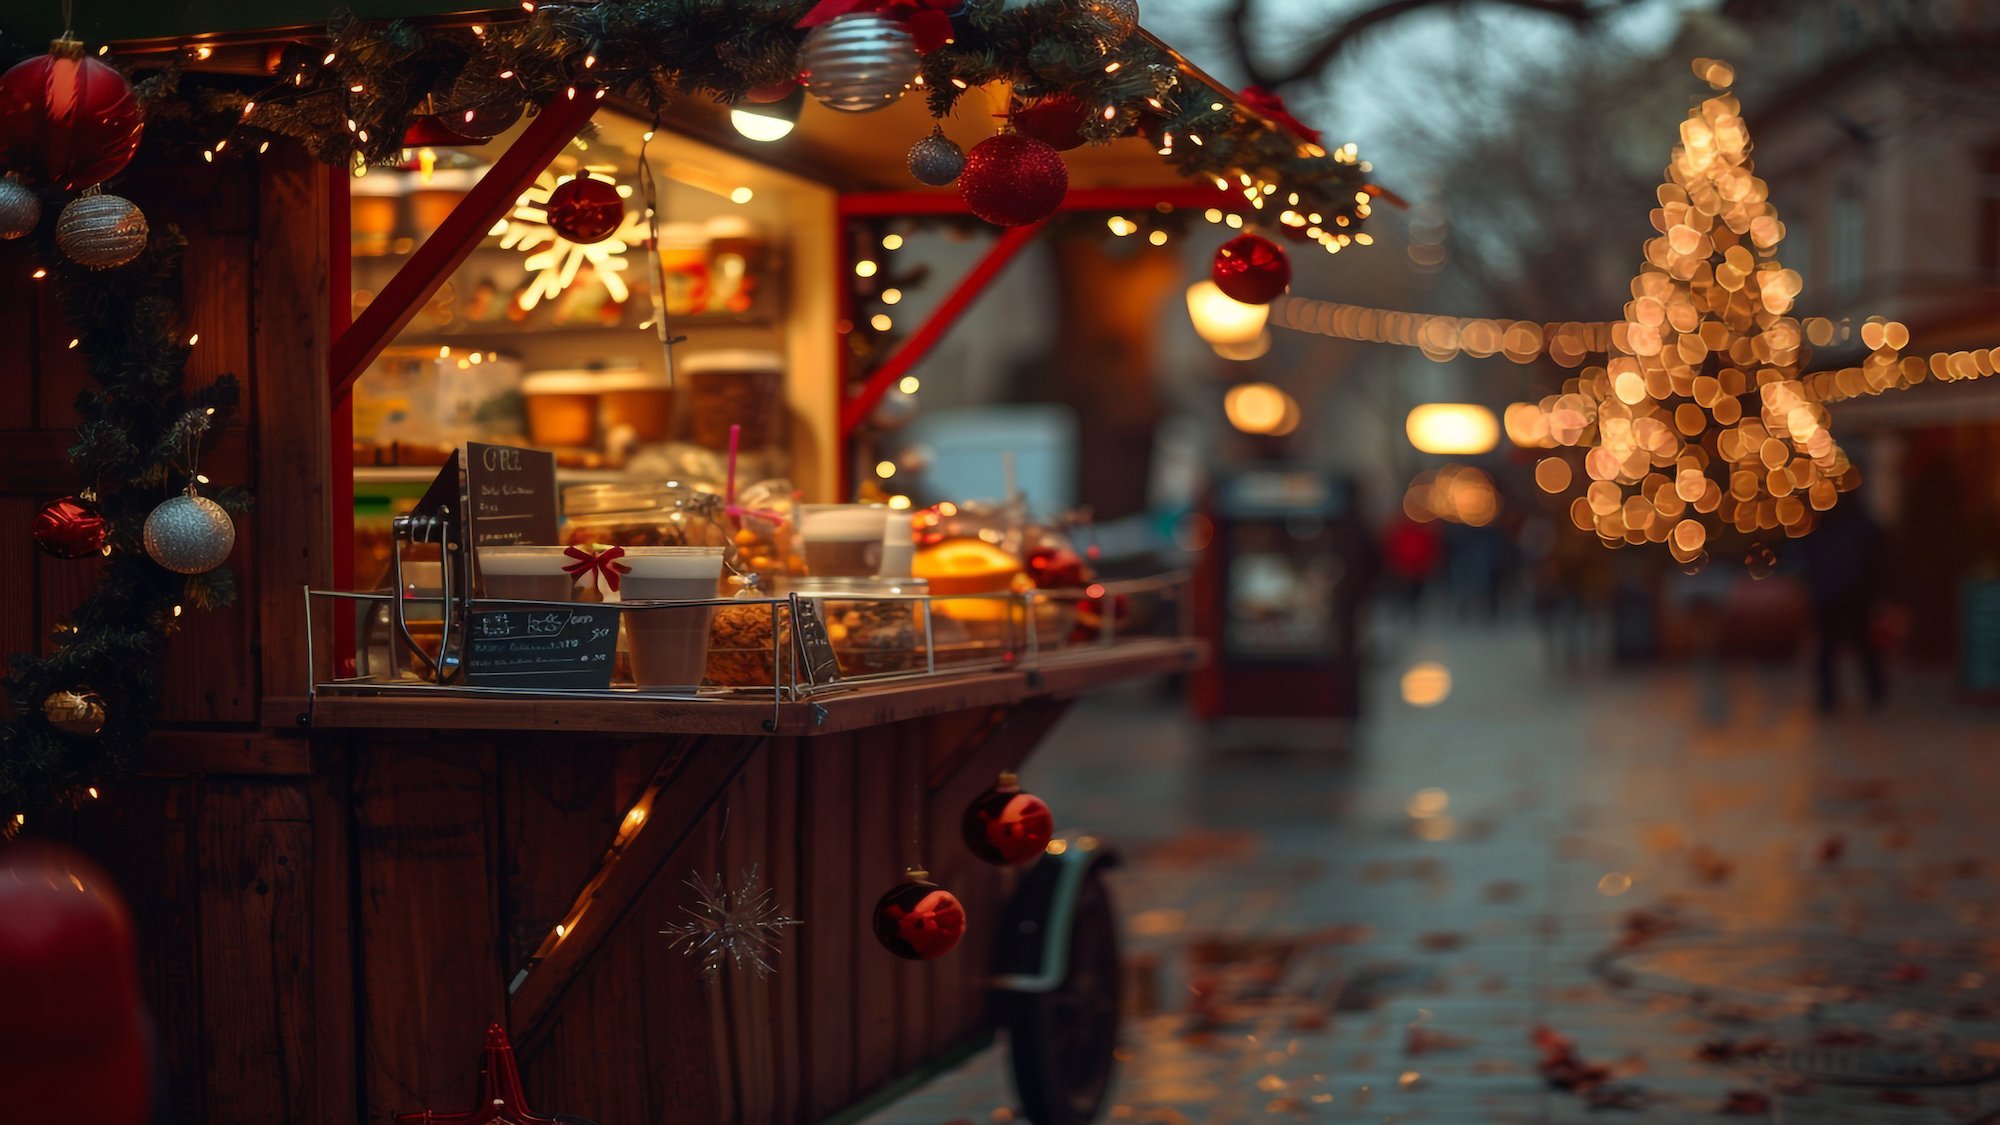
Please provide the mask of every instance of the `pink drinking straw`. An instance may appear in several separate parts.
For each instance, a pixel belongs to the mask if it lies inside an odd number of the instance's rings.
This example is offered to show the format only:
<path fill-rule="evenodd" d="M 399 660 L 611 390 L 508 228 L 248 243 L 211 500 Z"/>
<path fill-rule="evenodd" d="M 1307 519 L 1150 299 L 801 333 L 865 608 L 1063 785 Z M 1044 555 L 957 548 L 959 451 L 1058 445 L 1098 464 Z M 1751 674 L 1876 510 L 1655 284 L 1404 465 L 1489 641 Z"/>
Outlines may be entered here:
<path fill-rule="evenodd" d="M 728 516 L 741 522 L 742 518 L 747 515 L 756 517 L 779 527 L 783 527 L 786 521 L 780 514 L 772 511 L 744 508 L 736 503 L 737 492 L 736 483 L 741 424 L 731 424 L 729 431 L 724 511 Z"/>

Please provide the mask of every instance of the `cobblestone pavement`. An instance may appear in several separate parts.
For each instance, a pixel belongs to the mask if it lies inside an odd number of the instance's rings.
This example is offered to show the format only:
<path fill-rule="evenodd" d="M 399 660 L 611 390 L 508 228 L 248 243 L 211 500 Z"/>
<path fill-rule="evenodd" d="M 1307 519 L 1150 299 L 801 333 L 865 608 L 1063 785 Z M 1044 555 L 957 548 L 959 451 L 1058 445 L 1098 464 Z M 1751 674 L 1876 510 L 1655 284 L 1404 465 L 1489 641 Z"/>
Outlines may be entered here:
<path fill-rule="evenodd" d="M 2000 1085 L 1979 1086 L 2000 1068 L 2000 938 L 1994 938 L 2000 712 L 1959 702 L 1940 678 L 1906 677 L 1887 709 L 1821 719 L 1810 708 L 1802 669 L 1553 673 L 1527 630 L 1502 627 L 1485 632 L 1426 632 L 1387 647 L 1352 750 L 1205 753 L 1197 729 L 1167 704 L 1131 697 L 1087 703 L 1032 760 L 1023 782 L 1050 800 L 1062 824 L 1088 827 L 1119 842 L 1129 862 L 1113 882 L 1125 931 L 1129 1009 L 1111 1121 L 1515 1122 L 1760 1120 L 1877 1125 L 1986 1120 Z M 870 1125 L 1014 1121 L 1001 1045 L 869 1118 Z M 1398 688 L 1406 669 L 1429 660 L 1450 670 L 1450 694 L 1429 708 L 1405 703 Z"/>

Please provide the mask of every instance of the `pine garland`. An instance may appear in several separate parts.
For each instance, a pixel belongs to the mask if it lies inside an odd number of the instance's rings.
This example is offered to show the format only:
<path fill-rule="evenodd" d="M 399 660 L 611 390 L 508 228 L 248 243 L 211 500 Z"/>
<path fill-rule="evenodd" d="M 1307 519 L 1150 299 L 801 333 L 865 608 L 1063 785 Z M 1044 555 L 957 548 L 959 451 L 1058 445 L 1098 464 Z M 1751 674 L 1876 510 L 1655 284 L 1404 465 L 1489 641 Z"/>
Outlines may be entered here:
<path fill-rule="evenodd" d="M 795 26 L 812 0 L 604 0 L 579 4 L 550 0 L 529 13 L 475 26 L 427 27 L 406 21 L 361 21 L 340 13 L 329 24 L 325 42 L 292 44 L 282 54 L 269 90 L 199 90 L 165 111 L 208 120 L 211 138 L 241 129 L 300 139 L 323 161 L 385 163 L 398 159 L 410 122 L 431 112 L 452 123 L 467 113 L 507 119 L 555 99 L 614 93 L 664 117 L 676 97 L 694 96 L 731 104 L 754 88 L 795 80 L 797 50 L 806 33 Z M 1167 160 L 1182 174 L 1237 184 L 1243 174 L 1300 196 L 1298 208 L 1355 223 L 1366 172 L 1349 150 L 1328 153 L 1241 111 L 1203 84 L 1189 80 L 1168 54 L 1139 34 L 1114 43 L 1101 20 L 1073 0 L 971 0 L 953 20 L 955 42 L 925 55 L 920 73 L 933 115 L 951 114 L 968 88 L 1003 80 L 1028 99 L 1064 94 L 1095 110 L 1083 129 L 1089 141 L 1104 142 L 1140 129 L 1152 137 L 1174 137 Z M 169 89 L 179 77 L 171 68 L 155 80 Z"/>
<path fill-rule="evenodd" d="M 52 191 L 43 198 L 43 219 L 34 237 L 94 386 L 78 395 L 77 408 L 82 420 L 69 453 L 79 481 L 107 522 L 107 551 L 99 584 L 56 631 L 49 654 L 14 654 L 4 688 L 15 710 L 0 723 L 0 831 L 11 833 L 27 811 L 76 803 L 98 781 L 129 768 L 142 746 L 157 705 L 167 638 L 177 627 L 181 609 L 216 609 L 235 600 L 234 579 L 226 568 L 191 577 L 170 572 L 145 552 L 142 527 L 155 505 L 189 484 L 193 451 L 211 439 L 238 403 L 239 383 L 230 375 L 192 392 L 183 388 L 190 344 L 180 302 L 182 237 L 172 227 L 156 231 L 145 253 L 121 268 L 98 271 L 72 263 L 54 247 L 54 224 L 65 197 Z M 105 704 L 103 729 L 94 735 L 63 732 L 48 721 L 42 705 L 52 693 L 93 691 Z M 233 513 L 247 509 L 248 494 L 226 487 L 205 493 Z"/>

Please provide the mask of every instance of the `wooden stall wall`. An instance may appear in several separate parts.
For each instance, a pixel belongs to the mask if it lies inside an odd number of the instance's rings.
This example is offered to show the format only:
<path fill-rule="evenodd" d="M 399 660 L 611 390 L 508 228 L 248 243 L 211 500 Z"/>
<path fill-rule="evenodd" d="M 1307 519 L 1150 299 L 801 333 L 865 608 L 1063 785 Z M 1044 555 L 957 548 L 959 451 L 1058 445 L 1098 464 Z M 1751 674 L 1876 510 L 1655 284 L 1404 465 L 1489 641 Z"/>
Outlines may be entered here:
<path fill-rule="evenodd" d="M 241 599 L 222 612 L 189 614 L 170 645 L 162 711 L 136 777 L 115 781 L 78 814 L 28 825 L 29 834 L 69 840 L 105 866 L 132 904 L 146 1000 L 156 1026 L 173 1122 L 346 1121 L 356 1116 L 348 942 L 345 799 L 336 782 L 312 776 L 310 745 L 291 723 L 303 677 L 301 586 L 326 579 L 325 380 L 328 171 L 302 154 L 277 145 L 262 157 L 162 167 L 144 157 L 112 187 L 138 202 L 156 228 L 173 225 L 188 239 L 181 272 L 189 332 L 200 335 L 187 369 L 194 385 L 234 372 L 244 383 L 243 407 L 201 464 L 217 484 L 243 484 L 256 494 L 256 510 L 240 521 L 233 556 Z M 36 551 L 26 531 L 40 504 L 82 488 L 67 455 L 87 374 L 52 284 L 33 279 L 33 246 L 0 242 L 0 415 L 0 529 L 0 565 L 12 580 L 0 587 L 0 643 L 9 652 L 36 649 L 97 581 L 97 562 L 55 560 Z"/>
<path fill-rule="evenodd" d="M 930 1062 L 986 1041 L 997 914 L 1012 878 L 970 856 L 959 838 L 959 814 L 1003 769 L 1015 767 L 1064 709 L 1050 702 L 1021 706 L 1002 727 L 989 712 L 971 711 L 813 739 L 500 737 L 481 741 L 443 735 L 369 736 L 340 744 L 352 767 L 365 1121 L 419 1108 L 465 1108 L 477 1090 L 478 1036 L 488 1021 L 506 1022 L 514 1036 L 532 1109 L 606 1122 L 817 1121 Z M 661 933 L 697 903 L 689 879 L 719 877 L 733 889 L 752 869 L 801 927 L 787 931 L 773 976 L 729 970 L 712 982 Z M 961 947 L 937 963 L 905 963 L 878 947 L 868 932 L 874 901 L 918 861 L 967 902 L 973 922 Z M 657 793 L 580 918 L 572 910 L 636 803 L 657 782 Z M 524 976 L 518 973 L 560 920 L 574 923 L 556 950 Z"/>

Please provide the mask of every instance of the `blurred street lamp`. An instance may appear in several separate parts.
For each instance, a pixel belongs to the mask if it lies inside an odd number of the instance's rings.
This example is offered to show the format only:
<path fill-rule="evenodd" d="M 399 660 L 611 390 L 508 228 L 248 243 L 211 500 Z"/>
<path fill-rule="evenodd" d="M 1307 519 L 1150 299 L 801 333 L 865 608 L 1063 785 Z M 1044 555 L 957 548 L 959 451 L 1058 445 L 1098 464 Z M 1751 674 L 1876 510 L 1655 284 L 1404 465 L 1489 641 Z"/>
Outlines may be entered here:
<path fill-rule="evenodd" d="M 1414 408 L 1406 419 L 1406 432 L 1413 446 L 1421 452 L 1444 455 L 1478 455 L 1492 450 L 1499 440 L 1500 427 L 1493 413 L 1482 405 L 1461 403 L 1429 403 Z"/>

